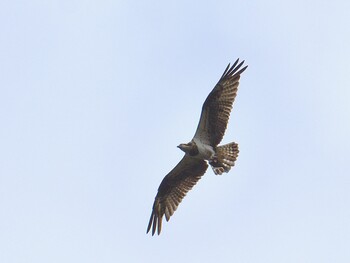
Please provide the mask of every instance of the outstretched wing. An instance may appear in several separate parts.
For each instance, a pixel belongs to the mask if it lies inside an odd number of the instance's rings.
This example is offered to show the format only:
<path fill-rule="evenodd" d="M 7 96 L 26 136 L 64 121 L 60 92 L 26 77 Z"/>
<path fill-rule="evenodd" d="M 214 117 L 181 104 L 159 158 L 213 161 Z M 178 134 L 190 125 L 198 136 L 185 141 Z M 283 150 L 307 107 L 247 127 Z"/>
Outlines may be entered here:
<path fill-rule="evenodd" d="M 240 69 L 244 62 L 244 61 L 238 64 L 239 60 L 238 58 L 232 66 L 228 65 L 219 81 L 204 102 L 200 119 L 194 138 L 197 138 L 204 142 L 213 146 L 217 146 L 221 141 L 224 135 L 226 129 L 233 103 L 235 99 L 239 83 L 240 75 L 247 67 L 246 66 Z"/>
<path fill-rule="evenodd" d="M 153 210 L 148 224 L 147 233 L 148 233 L 152 227 L 152 236 L 158 227 L 158 236 L 161 231 L 163 214 L 168 221 L 186 194 L 198 181 L 203 176 L 209 165 L 203 160 L 193 158 L 187 155 L 185 155 L 175 168 L 166 175 L 160 184 L 153 206 Z"/>

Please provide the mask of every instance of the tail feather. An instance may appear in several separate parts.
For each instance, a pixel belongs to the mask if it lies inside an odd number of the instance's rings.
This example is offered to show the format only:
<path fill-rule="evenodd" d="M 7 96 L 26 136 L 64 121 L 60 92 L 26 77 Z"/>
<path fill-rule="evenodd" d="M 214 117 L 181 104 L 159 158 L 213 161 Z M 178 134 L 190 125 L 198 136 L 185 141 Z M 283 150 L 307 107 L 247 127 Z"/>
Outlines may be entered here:
<path fill-rule="evenodd" d="M 238 156 L 239 151 L 238 146 L 238 144 L 234 142 L 228 144 L 216 147 L 216 153 L 213 157 L 209 162 L 215 174 L 219 174 L 220 175 L 225 172 L 229 172 L 231 168 L 234 164 Z"/>

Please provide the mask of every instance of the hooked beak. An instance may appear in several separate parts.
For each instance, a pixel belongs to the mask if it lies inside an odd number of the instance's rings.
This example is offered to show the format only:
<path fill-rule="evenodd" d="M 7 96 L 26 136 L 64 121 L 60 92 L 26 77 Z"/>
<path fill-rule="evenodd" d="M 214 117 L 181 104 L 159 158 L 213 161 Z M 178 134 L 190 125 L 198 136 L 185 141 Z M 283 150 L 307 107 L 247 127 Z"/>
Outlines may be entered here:
<path fill-rule="evenodd" d="M 182 150 L 184 149 L 184 144 L 180 144 L 176 147 Z"/>

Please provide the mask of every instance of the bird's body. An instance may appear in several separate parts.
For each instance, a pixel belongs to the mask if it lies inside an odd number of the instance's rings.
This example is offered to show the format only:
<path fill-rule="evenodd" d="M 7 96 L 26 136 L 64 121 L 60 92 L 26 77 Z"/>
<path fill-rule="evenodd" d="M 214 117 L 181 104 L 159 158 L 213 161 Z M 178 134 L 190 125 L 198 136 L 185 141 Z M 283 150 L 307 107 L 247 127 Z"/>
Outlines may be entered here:
<path fill-rule="evenodd" d="M 211 145 L 205 144 L 200 140 L 196 138 L 195 138 L 188 144 L 190 144 L 187 151 L 186 145 L 189 145 L 187 144 L 180 144 L 178 147 L 182 150 L 187 153 L 191 156 L 198 159 L 210 160 L 210 159 L 215 153 L 215 151 Z"/>
<path fill-rule="evenodd" d="M 177 147 L 186 153 L 185 155 L 175 168 L 166 175 L 159 186 L 157 195 L 156 195 L 150 220 L 148 225 L 147 232 L 152 228 L 152 236 L 157 230 L 159 235 L 161 231 L 162 221 L 164 214 L 167 221 L 168 221 L 186 194 L 198 181 L 208 168 L 208 162 L 215 174 L 221 174 L 229 171 L 234 164 L 239 152 L 237 144 L 233 142 L 222 146 L 218 146 L 222 139 L 226 129 L 228 121 L 239 83 L 240 75 L 247 67 L 240 69 L 244 62 L 238 63 L 238 59 L 232 66 L 228 65 L 219 81 L 208 96 L 203 105 L 200 120 L 195 134 L 192 140 L 188 143 L 181 144 Z"/>

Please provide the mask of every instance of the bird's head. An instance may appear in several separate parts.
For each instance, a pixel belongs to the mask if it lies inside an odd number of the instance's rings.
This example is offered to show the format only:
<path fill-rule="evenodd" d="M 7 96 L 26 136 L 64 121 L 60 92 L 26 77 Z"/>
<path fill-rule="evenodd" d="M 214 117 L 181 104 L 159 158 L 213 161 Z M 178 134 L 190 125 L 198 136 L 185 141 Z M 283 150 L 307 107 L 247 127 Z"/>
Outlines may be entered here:
<path fill-rule="evenodd" d="M 192 146 L 192 145 L 191 141 L 190 143 L 186 143 L 185 145 L 185 143 L 181 143 L 181 144 L 177 146 L 179 148 L 186 153 L 187 153 L 191 150 Z"/>
<path fill-rule="evenodd" d="M 192 156 L 197 155 L 198 153 L 198 149 L 196 144 L 192 141 L 190 142 L 185 144 L 183 143 L 177 146 L 179 148 L 186 153 L 187 153 Z"/>

